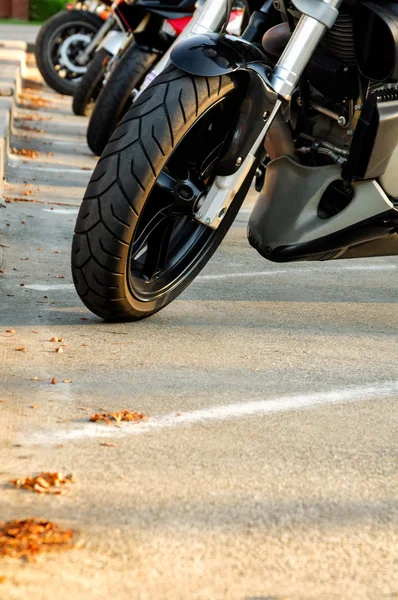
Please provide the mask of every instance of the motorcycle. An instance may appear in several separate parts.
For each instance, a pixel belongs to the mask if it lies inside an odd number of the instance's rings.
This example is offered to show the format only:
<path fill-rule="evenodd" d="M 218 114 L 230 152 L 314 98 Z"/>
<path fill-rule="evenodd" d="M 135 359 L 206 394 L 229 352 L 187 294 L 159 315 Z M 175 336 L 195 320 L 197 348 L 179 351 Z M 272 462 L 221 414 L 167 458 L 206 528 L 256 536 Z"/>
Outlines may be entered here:
<path fill-rule="evenodd" d="M 130 41 L 122 52 L 104 67 L 105 73 L 99 95 L 92 110 L 87 132 L 87 144 L 94 154 L 100 155 L 104 149 L 116 127 L 139 93 L 143 90 L 145 81 L 151 81 L 150 74 L 170 46 L 173 40 L 183 33 L 185 28 L 189 23 L 192 15 L 170 18 L 164 23 L 162 31 L 164 38 L 163 50 L 159 50 L 160 44 L 158 43 L 157 51 L 151 51 L 147 44 L 142 43 L 141 33 L 136 36 L 130 36 Z M 234 7 L 228 25 L 228 33 L 240 33 L 241 24 L 246 16 L 242 8 Z M 170 17 L 174 16 L 170 12 Z"/>
<path fill-rule="evenodd" d="M 195 9 L 194 0 L 185 1 L 183 6 L 163 6 L 159 4 L 154 8 L 152 0 L 124 1 L 117 0 L 112 6 L 113 15 L 121 31 L 111 31 L 97 48 L 94 58 L 75 91 L 72 106 L 74 114 L 87 116 L 91 113 L 93 105 L 101 91 L 105 78 L 109 79 L 110 74 L 117 62 L 122 61 L 123 69 L 120 82 L 117 74 L 113 92 L 123 84 L 128 86 L 130 80 L 135 87 L 140 85 L 149 70 L 172 44 L 177 35 L 179 21 L 190 19 Z M 106 106 L 105 110 L 115 111 L 120 115 L 127 98 L 121 107 L 115 101 L 119 94 L 111 93 L 108 98 L 114 106 Z M 98 125 L 102 129 L 102 120 Z M 96 138 L 102 138 L 100 133 Z M 98 121 L 95 117 L 94 124 Z M 117 120 L 112 130 L 116 127 Z"/>
<path fill-rule="evenodd" d="M 46 83 L 57 92 L 67 95 L 73 95 L 77 84 L 85 72 L 95 50 L 98 45 L 115 24 L 109 10 L 110 0 L 90 2 L 80 2 L 68 5 L 66 9 L 59 12 L 45 22 L 40 29 L 35 45 L 35 56 L 37 65 Z"/>
<path fill-rule="evenodd" d="M 249 2 L 253 13 L 241 39 L 223 33 L 232 1 L 209 0 L 191 19 L 190 36 L 173 47 L 170 64 L 143 92 L 116 129 L 93 174 L 77 218 L 72 249 L 72 268 L 75 287 L 81 299 L 90 310 L 107 321 L 136 320 L 152 315 L 170 303 L 194 280 L 221 242 L 233 222 L 254 179 L 260 194 L 248 221 L 248 241 L 267 260 L 281 262 L 348 259 L 398 254 L 398 45 L 395 32 L 398 25 L 398 2 L 384 0 L 377 3 L 366 0 L 305 0 Z"/>

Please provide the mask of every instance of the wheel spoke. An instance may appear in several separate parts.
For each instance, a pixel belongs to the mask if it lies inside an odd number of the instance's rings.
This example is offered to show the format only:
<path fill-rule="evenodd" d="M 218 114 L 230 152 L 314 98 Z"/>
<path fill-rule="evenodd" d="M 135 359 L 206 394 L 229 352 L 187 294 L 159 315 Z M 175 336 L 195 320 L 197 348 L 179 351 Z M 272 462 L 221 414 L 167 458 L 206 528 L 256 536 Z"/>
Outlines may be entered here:
<path fill-rule="evenodd" d="M 177 183 L 177 179 L 170 174 L 163 170 L 160 173 L 156 181 L 156 186 L 161 189 L 161 190 L 172 194 L 174 191 Z"/>
<path fill-rule="evenodd" d="M 145 262 L 142 273 L 145 278 L 149 281 L 159 272 L 164 268 L 166 264 L 170 241 L 174 226 L 175 220 L 169 217 L 164 222 L 164 227 L 162 230 L 152 231 L 148 239 L 148 244 Z"/>
<path fill-rule="evenodd" d="M 170 206 L 166 206 L 156 213 L 149 222 L 144 229 L 139 237 L 134 243 L 132 249 L 132 258 L 136 257 L 140 252 L 144 245 L 147 243 L 148 239 L 165 220 L 169 218 L 166 212 L 169 207 Z"/>

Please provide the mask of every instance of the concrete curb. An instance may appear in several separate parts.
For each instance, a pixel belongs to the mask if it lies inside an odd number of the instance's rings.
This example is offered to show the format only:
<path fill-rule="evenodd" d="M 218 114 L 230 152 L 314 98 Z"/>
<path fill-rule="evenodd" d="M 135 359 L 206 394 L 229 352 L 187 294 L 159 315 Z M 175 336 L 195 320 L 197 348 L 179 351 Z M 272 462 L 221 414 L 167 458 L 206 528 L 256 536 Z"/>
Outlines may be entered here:
<path fill-rule="evenodd" d="M 26 75 L 26 53 L 28 49 L 26 42 L 20 41 L 14 41 L 0 40 L 0 206 L 5 206 L 4 195 L 4 177 L 9 149 L 10 138 L 12 123 L 12 115 L 17 103 L 19 95 L 22 91 L 23 84 L 23 80 Z"/>

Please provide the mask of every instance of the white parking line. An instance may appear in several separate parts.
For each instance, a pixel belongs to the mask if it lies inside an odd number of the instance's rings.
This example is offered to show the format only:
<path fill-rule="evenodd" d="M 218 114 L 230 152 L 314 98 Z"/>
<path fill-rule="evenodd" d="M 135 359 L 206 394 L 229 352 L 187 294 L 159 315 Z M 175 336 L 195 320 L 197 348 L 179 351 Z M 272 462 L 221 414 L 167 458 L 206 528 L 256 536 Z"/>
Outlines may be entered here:
<path fill-rule="evenodd" d="M 52 444 L 60 441 L 109 437 L 113 438 L 134 435 L 140 435 L 167 429 L 194 425 L 199 423 L 224 421 L 256 415 L 263 415 L 304 410 L 329 405 L 345 404 L 367 400 L 378 400 L 398 394 L 398 381 L 392 381 L 366 386 L 359 386 L 318 393 L 294 395 L 258 400 L 250 400 L 245 402 L 223 405 L 219 405 L 183 413 L 179 417 L 175 412 L 151 418 L 148 422 L 119 424 L 118 428 L 90 423 L 82 427 L 71 430 L 51 430 L 39 432 L 25 436 L 24 443 L 31 443 Z"/>
<path fill-rule="evenodd" d="M 385 265 L 347 265 L 331 266 L 293 267 L 282 269 L 275 269 L 264 271 L 251 271 L 232 273 L 228 273 L 205 275 L 200 275 L 195 279 L 200 281 L 247 277 L 262 277 L 273 276 L 282 274 L 297 275 L 316 273 L 338 273 L 344 271 L 383 271 L 396 270 L 398 267 L 392 264 L 387 264 Z"/>
<path fill-rule="evenodd" d="M 23 286 L 27 289 L 31 289 L 37 291 L 46 291 L 62 289 L 63 290 L 71 289 L 72 291 L 74 288 L 74 284 L 26 284 Z M 18 283 L 15 287 L 20 287 Z"/>
<path fill-rule="evenodd" d="M 50 209 L 44 208 L 46 209 L 41 209 L 45 212 L 67 215 L 73 215 L 78 214 L 79 210 L 80 209 L 76 209 L 70 208 L 72 209 L 60 208 L 56 208 Z"/>
<path fill-rule="evenodd" d="M 318 273 L 339 273 L 343 271 L 382 271 L 397 270 L 397 266 L 391 264 L 389 265 L 371 265 L 367 266 L 363 265 L 354 266 L 318 267 L 277 269 L 267 271 L 228 273 L 205 275 L 199 275 L 194 281 L 200 281 L 223 280 L 227 279 L 249 277 L 249 278 L 274 276 L 283 274 L 294 275 L 298 275 Z M 74 290 L 74 284 L 25 284 L 24 288 L 40 291 L 59 290 L 57 289 L 68 290 Z M 15 287 L 20 287 L 18 283 Z"/>

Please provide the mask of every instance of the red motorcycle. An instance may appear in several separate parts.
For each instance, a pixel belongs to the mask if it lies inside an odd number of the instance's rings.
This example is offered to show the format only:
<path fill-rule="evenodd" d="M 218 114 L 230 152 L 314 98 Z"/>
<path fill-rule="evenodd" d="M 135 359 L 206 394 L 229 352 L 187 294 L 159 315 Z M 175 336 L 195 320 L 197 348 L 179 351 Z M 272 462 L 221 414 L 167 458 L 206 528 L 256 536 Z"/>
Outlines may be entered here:
<path fill-rule="evenodd" d="M 115 16 L 121 16 L 125 25 L 129 30 L 120 41 L 120 49 L 116 56 L 112 56 L 112 46 L 105 40 L 75 93 L 73 107 L 75 114 L 92 114 L 87 131 L 87 142 L 94 154 L 100 155 L 119 122 L 130 106 L 142 85 L 148 81 L 153 70 L 176 39 L 184 30 L 192 18 L 192 12 L 184 15 L 183 10 L 194 10 L 195 6 L 192 1 L 189 5 L 186 0 L 176 6 L 162 5 L 162 8 L 151 9 L 144 29 L 131 19 L 132 14 L 146 4 L 153 4 L 152 0 L 145 0 L 130 5 L 130 13 L 126 8 L 126 2 L 119 3 L 115 10 Z M 243 10 L 237 9 L 232 11 L 228 27 L 228 32 L 239 34 L 242 22 Z M 113 41 L 120 37 L 121 32 L 110 32 L 107 39 Z"/>

